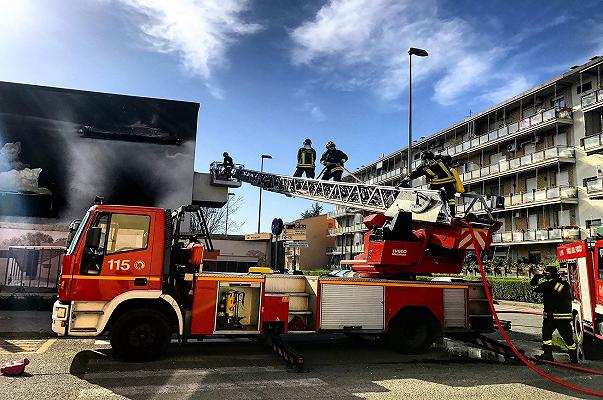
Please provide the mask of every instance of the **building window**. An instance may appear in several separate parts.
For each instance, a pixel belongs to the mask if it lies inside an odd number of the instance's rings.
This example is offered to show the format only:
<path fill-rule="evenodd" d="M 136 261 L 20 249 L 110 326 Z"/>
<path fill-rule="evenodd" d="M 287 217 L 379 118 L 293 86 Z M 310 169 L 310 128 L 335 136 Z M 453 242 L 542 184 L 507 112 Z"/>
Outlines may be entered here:
<path fill-rule="evenodd" d="M 582 84 L 577 87 L 577 94 L 580 94 L 588 91 L 592 89 L 592 81 L 590 81 Z"/>
<path fill-rule="evenodd" d="M 541 263 L 542 258 L 541 256 L 541 252 L 539 251 L 530 251 L 528 257 L 528 262 L 531 264 L 537 264 Z"/>
<path fill-rule="evenodd" d="M 560 109 L 565 107 L 565 100 L 564 96 L 560 96 L 553 98 L 551 101 L 551 107 L 553 107 L 557 109 Z"/>
<path fill-rule="evenodd" d="M 597 227 L 601 226 L 601 219 L 593 219 L 591 220 L 586 220 L 585 222 L 587 230 L 588 229 L 592 227 Z"/>

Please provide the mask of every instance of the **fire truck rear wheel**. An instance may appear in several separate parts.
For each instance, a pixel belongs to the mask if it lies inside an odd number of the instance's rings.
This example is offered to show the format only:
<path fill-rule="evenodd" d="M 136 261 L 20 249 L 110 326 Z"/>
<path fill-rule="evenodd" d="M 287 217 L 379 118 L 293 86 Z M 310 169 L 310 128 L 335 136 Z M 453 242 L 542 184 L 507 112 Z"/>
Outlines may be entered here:
<path fill-rule="evenodd" d="M 111 345 L 117 356 L 131 362 L 141 362 L 150 361 L 161 357 L 166 352 L 171 340 L 171 331 L 168 318 L 155 310 L 147 309 L 135 309 L 126 312 L 119 317 L 112 326 L 109 337 Z"/>
<path fill-rule="evenodd" d="M 410 312 L 399 315 L 390 322 L 386 338 L 387 342 L 392 349 L 405 354 L 419 354 L 428 350 L 435 341 L 437 334 L 437 330 L 432 318 L 424 313 L 418 312 Z"/>

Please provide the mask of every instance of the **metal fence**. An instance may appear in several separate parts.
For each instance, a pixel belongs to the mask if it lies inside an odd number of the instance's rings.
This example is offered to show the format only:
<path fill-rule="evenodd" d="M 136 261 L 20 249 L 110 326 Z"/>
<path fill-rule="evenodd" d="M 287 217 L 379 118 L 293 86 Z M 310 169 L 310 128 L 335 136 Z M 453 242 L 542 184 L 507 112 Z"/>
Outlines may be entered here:
<path fill-rule="evenodd" d="M 2 266 L 0 266 L 0 271 L 4 272 L 1 289 L 24 292 L 33 291 L 50 291 L 56 289 L 61 267 L 62 258 L 65 252 L 65 248 L 58 246 L 11 246 L 8 250 L 3 252 L 4 261 Z"/>

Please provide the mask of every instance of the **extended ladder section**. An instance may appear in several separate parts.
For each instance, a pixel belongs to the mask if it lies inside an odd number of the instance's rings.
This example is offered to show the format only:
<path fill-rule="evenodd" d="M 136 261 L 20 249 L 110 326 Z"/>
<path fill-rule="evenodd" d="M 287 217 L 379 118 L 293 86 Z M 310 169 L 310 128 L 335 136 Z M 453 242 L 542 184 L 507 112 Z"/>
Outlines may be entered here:
<path fill-rule="evenodd" d="M 263 189 L 288 196 L 295 197 L 377 213 L 382 213 L 391 218 L 401 211 L 411 212 L 413 221 L 433 223 L 450 223 L 451 218 L 447 204 L 443 200 L 439 191 L 355 183 L 329 181 L 287 176 L 245 169 L 243 165 L 235 165 L 227 174 L 223 165 L 217 161 L 210 165 L 211 184 L 218 186 L 238 187 L 244 182 Z M 468 214 L 477 202 L 481 203 L 486 211 L 490 220 L 494 219 L 490 213 L 490 209 L 481 195 L 471 194 L 463 194 L 463 201 L 468 201 L 469 205 L 464 211 L 464 215 Z"/>

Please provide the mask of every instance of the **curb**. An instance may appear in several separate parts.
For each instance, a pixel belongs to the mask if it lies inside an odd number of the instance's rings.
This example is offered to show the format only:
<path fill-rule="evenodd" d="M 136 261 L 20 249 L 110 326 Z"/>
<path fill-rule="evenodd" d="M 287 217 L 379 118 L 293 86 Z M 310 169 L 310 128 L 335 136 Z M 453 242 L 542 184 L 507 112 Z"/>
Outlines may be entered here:
<path fill-rule="evenodd" d="M 505 300 L 496 300 L 495 303 L 499 305 L 505 305 L 519 307 L 528 308 L 532 309 L 543 310 L 543 304 L 533 303 L 522 302 Z"/>

